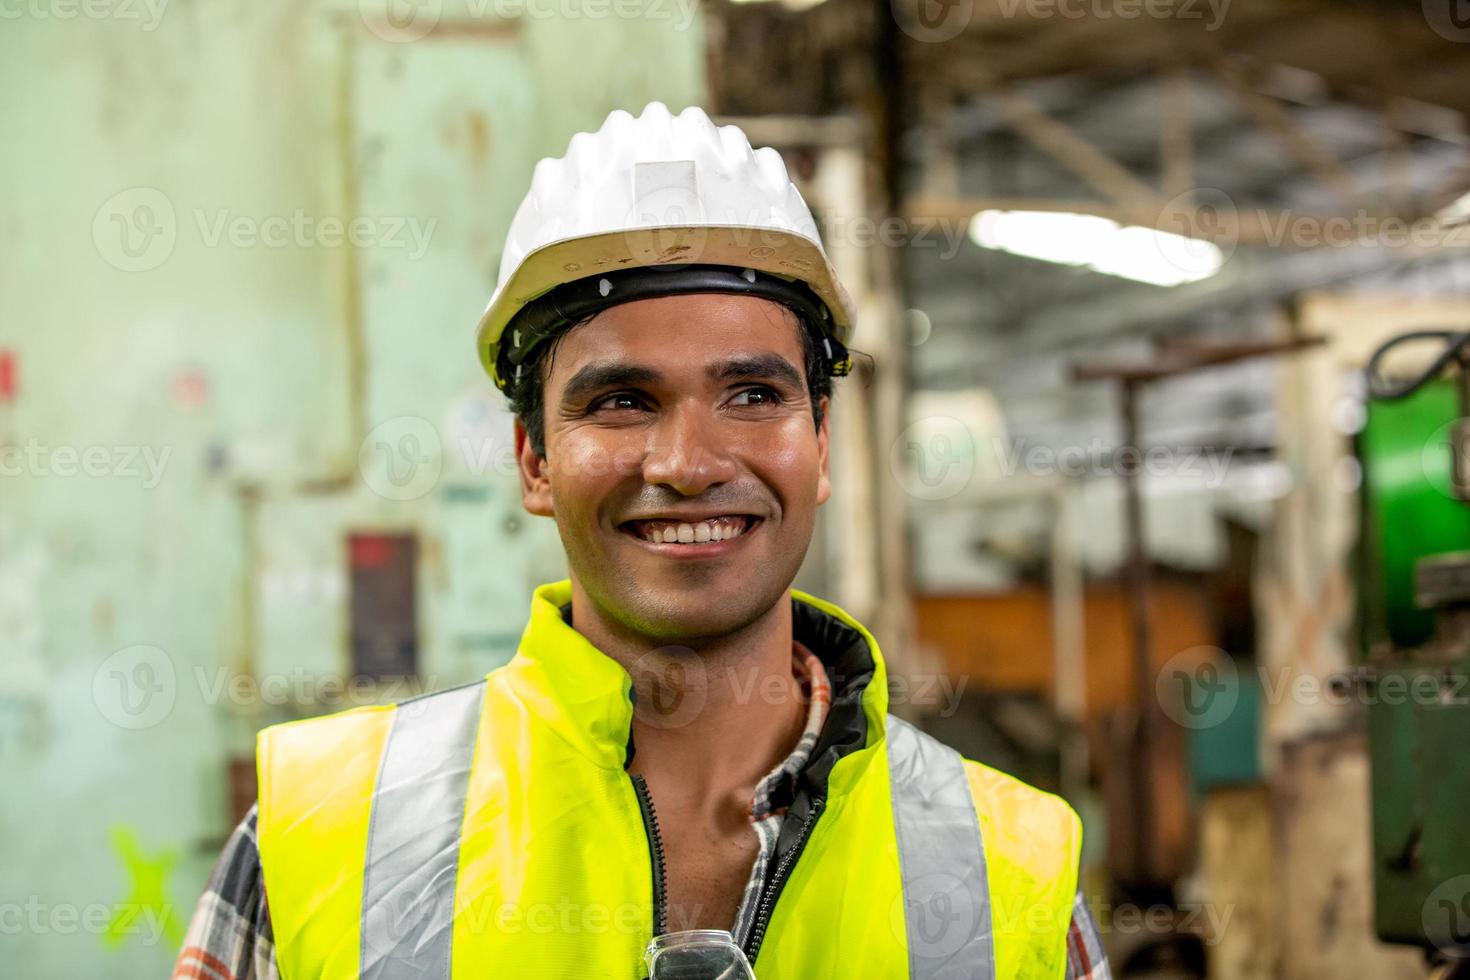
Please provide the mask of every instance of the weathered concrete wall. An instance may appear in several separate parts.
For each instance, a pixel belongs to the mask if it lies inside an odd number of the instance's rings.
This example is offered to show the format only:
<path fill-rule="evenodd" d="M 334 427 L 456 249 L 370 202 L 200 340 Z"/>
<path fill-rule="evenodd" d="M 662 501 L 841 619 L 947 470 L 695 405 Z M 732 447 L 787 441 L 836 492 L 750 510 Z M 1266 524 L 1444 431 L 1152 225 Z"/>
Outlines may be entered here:
<path fill-rule="evenodd" d="M 493 287 L 502 236 L 536 161 L 619 105 L 635 110 L 656 97 L 676 108 L 703 100 L 703 30 L 692 4 L 666 0 L 588 7 L 504 0 L 379 8 L 367 2 L 30 1 L 6 7 L 0 25 L 0 117 L 6 178 L 0 205 L 0 641 L 0 963 L 24 977 L 157 976 L 165 972 L 229 821 L 227 761 L 248 756 L 261 724 L 350 705 L 320 682 L 348 673 L 347 532 L 417 533 L 421 675 L 435 687 L 473 677 L 510 656 L 532 584 L 565 573 L 553 527 L 526 518 L 506 456 L 509 420 L 472 356 L 472 326 Z M 107 923 L 129 903 L 143 907 L 136 920 Z"/>

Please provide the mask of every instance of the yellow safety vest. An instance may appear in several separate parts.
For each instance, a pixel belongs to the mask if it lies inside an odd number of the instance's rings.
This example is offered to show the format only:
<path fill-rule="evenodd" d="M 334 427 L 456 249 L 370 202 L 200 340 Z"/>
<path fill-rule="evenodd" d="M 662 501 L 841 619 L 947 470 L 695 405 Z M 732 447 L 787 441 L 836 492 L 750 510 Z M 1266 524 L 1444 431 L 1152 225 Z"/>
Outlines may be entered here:
<path fill-rule="evenodd" d="M 259 846 L 277 957 L 284 980 L 554 978 L 643 978 L 643 952 L 662 920 L 662 858 L 645 786 L 626 771 L 633 713 L 629 675 L 568 624 L 571 588 L 566 580 L 537 588 L 517 656 L 480 681 L 390 706 L 373 706 L 267 728 L 258 736 Z M 960 755 L 887 713 L 887 676 L 877 644 L 862 625 L 830 603 L 793 590 L 793 632 L 825 662 L 833 684 L 833 706 L 783 827 L 761 911 L 746 945 L 759 980 L 872 977 L 942 980 L 1057 980 L 1064 976 L 1081 838 L 1080 822 L 1067 803 Z"/>

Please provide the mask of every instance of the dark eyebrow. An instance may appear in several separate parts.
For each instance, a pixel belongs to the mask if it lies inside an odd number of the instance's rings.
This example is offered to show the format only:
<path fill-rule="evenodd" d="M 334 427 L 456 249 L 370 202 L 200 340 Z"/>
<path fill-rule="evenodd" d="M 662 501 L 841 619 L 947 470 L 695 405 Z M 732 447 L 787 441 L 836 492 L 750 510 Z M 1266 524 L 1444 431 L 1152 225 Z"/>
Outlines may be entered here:
<path fill-rule="evenodd" d="M 616 386 L 650 386 L 658 384 L 663 376 L 655 369 L 626 363 L 608 362 L 595 362 L 581 368 L 567 383 L 562 392 L 562 404 L 574 403 L 600 389 Z"/>
<path fill-rule="evenodd" d="M 663 375 L 655 369 L 633 364 L 613 362 L 595 362 L 581 368 L 565 385 L 561 398 L 563 404 L 574 404 L 602 389 L 621 386 L 640 387 L 656 386 L 663 381 Z M 766 379 L 783 383 L 798 391 L 803 387 L 802 374 L 786 359 L 778 354 L 767 353 L 729 359 L 710 366 L 706 374 L 711 381 L 724 382 L 745 379 Z"/>
<path fill-rule="evenodd" d="M 796 390 L 804 389 L 803 375 L 786 359 L 778 354 L 767 353 L 730 359 L 711 366 L 707 372 L 711 381 L 726 381 L 746 379 L 765 379 L 779 381 Z"/>

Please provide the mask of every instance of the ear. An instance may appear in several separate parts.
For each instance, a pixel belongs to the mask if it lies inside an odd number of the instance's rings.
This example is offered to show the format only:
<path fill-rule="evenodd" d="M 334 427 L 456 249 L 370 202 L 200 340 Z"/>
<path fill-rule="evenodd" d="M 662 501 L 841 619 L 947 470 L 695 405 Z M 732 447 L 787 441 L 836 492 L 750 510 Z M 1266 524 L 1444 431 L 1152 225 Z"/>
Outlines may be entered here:
<path fill-rule="evenodd" d="M 520 420 L 516 419 L 514 423 L 515 448 L 522 490 L 523 505 L 528 512 L 534 515 L 549 517 L 554 516 L 550 486 L 549 469 L 545 457 L 536 454 L 530 443 L 528 434 Z"/>
<path fill-rule="evenodd" d="M 817 492 L 817 505 L 825 504 L 831 494 L 831 487 L 829 466 L 830 412 L 830 398 L 824 395 L 819 402 L 822 414 L 822 418 L 817 434 L 819 461 L 819 478 Z"/>

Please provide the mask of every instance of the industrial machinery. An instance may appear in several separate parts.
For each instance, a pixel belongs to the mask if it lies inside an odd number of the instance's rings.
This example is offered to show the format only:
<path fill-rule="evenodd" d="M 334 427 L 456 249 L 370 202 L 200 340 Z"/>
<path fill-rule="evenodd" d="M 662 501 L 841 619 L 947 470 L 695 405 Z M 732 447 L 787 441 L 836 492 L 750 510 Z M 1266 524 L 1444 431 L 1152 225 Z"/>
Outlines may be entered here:
<path fill-rule="evenodd" d="M 1367 367 L 1367 418 L 1358 438 L 1358 455 L 1363 468 L 1360 626 L 1362 657 L 1342 686 L 1356 691 L 1366 708 L 1372 775 L 1373 857 L 1376 931 L 1381 940 L 1423 947 L 1440 977 L 1470 977 L 1470 667 L 1470 332 L 1416 331 L 1396 337 L 1376 350 Z"/>

